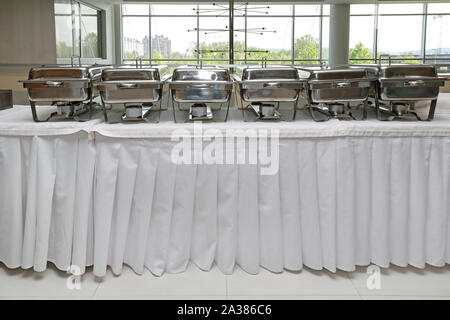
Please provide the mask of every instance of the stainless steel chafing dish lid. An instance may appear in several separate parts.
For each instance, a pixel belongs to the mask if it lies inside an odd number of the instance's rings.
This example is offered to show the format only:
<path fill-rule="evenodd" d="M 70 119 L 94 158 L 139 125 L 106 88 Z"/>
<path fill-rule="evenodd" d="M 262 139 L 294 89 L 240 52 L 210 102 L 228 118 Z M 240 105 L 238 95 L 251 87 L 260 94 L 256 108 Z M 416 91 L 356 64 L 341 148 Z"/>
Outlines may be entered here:
<path fill-rule="evenodd" d="M 264 68 L 258 67 L 246 67 L 242 69 L 241 76 L 236 74 L 234 77 L 241 87 L 241 89 L 247 89 L 280 88 L 282 87 L 286 89 L 299 89 L 306 78 L 300 79 L 298 69 L 291 67 L 286 67 L 268 67 Z"/>
<path fill-rule="evenodd" d="M 433 100 L 437 98 L 439 94 L 439 87 L 444 86 L 447 79 L 438 77 L 438 75 L 435 67 L 431 65 L 408 65 L 397 65 L 379 66 L 379 76 L 378 80 L 379 86 L 378 94 L 380 99 L 388 101 L 395 101 L 404 100 L 408 101 Z"/>
<path fill-rule="evenodd" d="M 311 74 L 308 83 L 310 91 L 310 99 L 315 103 L 352 102 L 361 102 L 367 99 L 369 94 L 369 89 L 373 80 L 369 79 L 367 70 L 363 68 L 353 68 L 345 66 L 346 67 L 334 67 L 323 69 L 324 68 L 311 70 Z"/>
<path fill-rule="evenodd" d="M 35 67 L 30 69 L 29 76 L 29 80 L 47 79 L 51 79 L 55 78 L 60 79 L 88 79 L 95 76 L 100 76 L 103 69 L 108 66 L 78 66 L 74 67 L 69 65 L 58 65 L 56 66 L 47 66 Z"/>
<path fill-rule="evenodd" d="M 358 87 L 362 88 L 370 86 L 370 81 L 367 70 L 362 68 L 333 68 L 327 69 L 315 70 L 311 72 L 310 80 L 308 81 L 312 89 L 331 88 L 349 88 Z"/>
<path fill-rule="evenodd" d="M 172 82 L 181 81 L 230 81 L 230 75 L 228 69 L 216 68 L 205 68 L 183 67 L 179 67 L 174 70 L 172 78 Z"/>
<path fill-rule="evenodd" d="M 196 103 L 196 102 L 207 103 L 219 103 L 228 101 L 230 97 L 233 86 L 229 71 L 226 69 L 214 67 L 207 68 L 183 67 L 179 67 L 174 70 L 170 84 L 173 99 L 177 102 Z"/>
<path fill-rule="evenodd" d="M 135 80 L 155 80 L 162 81 L 167 80 L 170 76 L 167 66 L 155 66 L 149 67 L 137 68 L 130 66 L 121 66 L 116 68 L 106 69 L 102 72 L 102 81 L 112 81 Z"/>
<path fill-rule="evenodd" d="M 121 66 L 119 67 L 104 70 L 102 74 L 102 81 L 98 85 L 102 98 L 105 103 L 151 103 L 159 101 L 162 95 L 161 90 L 165 81 L 170 75 L 166 66 L 147 67 L 141 68 L 135 68 L 131 66 L 125 67 Z"/>
<path fill-rule="evenodd" d="M 436 67 L 431 65 L 390 65 L 388 66 L 383 66 L 379 67 L 379 81 L 381 87 L 433 87 L 445 85 L 446 78 L 438 77 Z"/>
<path fill-rule="evenodd" d="M 250 67 L 244 68 L 242 74 L 242 81 L 263 80 L 269 79 L 290 80 L 299 80 L 298 70 L 292 67 L 279 67 L 268 67 L 264 68 Z"/>
<path fill-rule="evenodd" d="M 101 71 L 107 67 L 99 65 L 87 66 L 81 66 L 56 65 L 52 66 L 44 66 L 32 68 L 29 73 L 29 80 L 19 81 L 23 83 L 23 87 L 28 89 L 28 94 L 30 101 L 38 102 L 41 101 L 61 101 L 74 102 L 87 100 L 94 95 L 93 90 L 90 90 L 90 86 L 95 82 L 99 80 L 101 75 Z"/>
<path fill-rule="evenodd" d="M 242 99 L 247 102 L 277 102 L 281 101 L 290 102 L 295 101 L 298 97 L 300 90 L 306 82 L 306 79 L 300 79 L 299 74 L 297 69 L 293 67 L 284 66 L 271 66 L 266 68 L 256 67 L 245 67 L 241 69 L 242 77 L 235 75 L 234 78 L 239 83 Z"/>
<path fill-rule="evenodd" d="M 205 68 L 181 67 L 174 70 L 171 81 L 171 89 L 204 89 L 206 90 L 211 89 L 231 90 L 233 84 L 228 70 L 220 68 Z"/>

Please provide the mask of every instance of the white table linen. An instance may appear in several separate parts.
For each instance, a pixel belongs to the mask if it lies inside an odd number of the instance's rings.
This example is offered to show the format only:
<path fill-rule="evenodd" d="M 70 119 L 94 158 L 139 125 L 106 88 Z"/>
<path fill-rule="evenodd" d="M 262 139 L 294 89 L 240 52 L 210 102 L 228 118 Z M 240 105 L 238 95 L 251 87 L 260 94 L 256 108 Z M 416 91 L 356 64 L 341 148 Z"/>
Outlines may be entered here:
<path fill-rule="evenodd" d="M 93 264 L 95 275 L 103 276 L 108 266 L 119 275 L 125 262 L 140 274 L 147 268 L 154 274 L 182 272 L 190 260 L 202 269 L 209 270 L 214 262 L 228 275 L 237 263 L 249 273 L 257 273 L 261 267 L 277 272 L 287 269 L 300 270 L 304 265 L 316 269 L 353 271 L 355 266 L 373 263 L 387 268 L 390 263 L 402 266 L 410 264 L 422 268 L 427 264 L 439 266 L 450 262 L 450 115 L 447 108 L 450 104 L 447 95 L 442 95 L 434 122 L 380 122 L 372 118 L 367 121 L 332 121 L 314 124 L 304 113 L 297 122 L 271 123 L 242 123 L 239 111 L 233 111 L 230 122 L 203 124 L 203 131 L 215 128 L 222 132 L 228 129 L 279 129 L 280 166 L 277 175 L 261 176 L 258 165 L 248 164 L 208 165 L 204 164 L 176 165 L 171 161 L 170 154 L 175 143 L 169 139 L 175 130 L 186 129 L 187 136 L 194 132 L 193 124 L 174 124 L 166 111 L 160 124 L 103 124 L 100 119 L 82 123 L 32 123 L 29 107 L 0 111 L 0 260 L 9 267 L 33 268 L 37 271 L 45 270 L 48 260 L 64 271 L 72 264 L 83 268 Z"/>

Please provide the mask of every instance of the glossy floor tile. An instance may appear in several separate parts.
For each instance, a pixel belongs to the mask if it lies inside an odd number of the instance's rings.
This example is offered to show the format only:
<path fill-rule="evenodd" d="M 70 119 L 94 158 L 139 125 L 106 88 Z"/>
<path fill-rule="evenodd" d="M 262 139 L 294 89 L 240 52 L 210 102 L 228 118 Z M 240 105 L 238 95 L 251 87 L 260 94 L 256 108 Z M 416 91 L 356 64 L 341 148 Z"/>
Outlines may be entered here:
<path fill-rule="evenodd" d="M 350 300 L 383 299 L 396 300 L 411 299 L 415 300 L 430 299 L 443 299 L 450 300 L 450 266 L 439 268 L 428 266 L 424 269 L 391 267 L 387 269 L 379 269 L 378 279 L 379 289 L 370 289 L 375 283 L 367 272 L 367 267 L 358 267 L 356 271 L 348 273 L 339 271 L 335 273 L 324 271 L 317 271 L 306 268 L 299 272 L 286 271 L 278 274 L 262 269 L 258 275 L 251 275 L 237 267 L 232 275 L 225 275 L 215 266 L 209 271 L 202 271 L 191 263 L 185 272 L 177 274 L 166 274 L 158 278 L 147 269 L 143 275 L 138 275 L 125 265 L 121 276 L 114 276 L 109 269 L 105 278 L 96 278 L 92 272 L 92 268 L 88 268 L 86 274 L 82 276 L 78 282 L 65 272 L 57 270 L 51 263 L 45 272 L 39 273 L 29 270 L 18 269 L 10 270 L 0 263 L 0 299 L 82 299 L 191 300 L 217 299 L 222 300 L 312 300 Z"/>

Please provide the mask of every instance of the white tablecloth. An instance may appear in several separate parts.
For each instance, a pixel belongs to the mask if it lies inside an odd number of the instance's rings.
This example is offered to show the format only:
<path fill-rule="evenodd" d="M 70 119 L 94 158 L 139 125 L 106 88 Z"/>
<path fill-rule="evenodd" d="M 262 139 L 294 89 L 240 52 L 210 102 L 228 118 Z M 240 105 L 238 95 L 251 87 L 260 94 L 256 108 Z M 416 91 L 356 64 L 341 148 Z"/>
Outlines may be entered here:
<path fill-rule="evenodd" d="M 0 112 L 0 261 L 12 268 L 21 267 L 44 271 L 48 260 L 64 271 L 72 264 L 82 267 L 93 264 L 95 275 L 102 276 L 110 265 L 114 273 L 120 273 L 124 262 L 140 273 L 147 268 L 157 275 L 183 271 L 190 260 L 206 271 L 215 263 L 225 273 L 231 273 L 236 263 L 250 273 L 257 273 L 261 266 L 277 273 L 284 269 L 299 270 L 304 265 L 315 269 L 352 270 L 358 265 L 373 263 L 386 267 L 391 263 L 403 266 L 410 264 L 420 268 L 427 264 L 439 266 L 450 262 L 450 117 L 446 108 L 450 103 L 447 95 L 442 95 L 435 121 L 425 122 L 332 121 L 316 124 L 302 114 L 299 121 L 288 123 L 242 123 L 239 111 L 233 112 L 229 123 L 204 124 L 202 130 L 238 128 L 268 128 L 280 130 L 279 150 L 280 166 L 276 175 L 260 175 L 259 166 L 254 164 L 205 165 L 175 165 L 169 156 L 175 143 L 168 139 L 176 128 L 193 132 L 193 124 L 172 124 L 170 112 L 165 112 L 160 124 L 103 124 L 98 120 L 82 123 L 32 123 L 30 108 L 20 107 Z"/>

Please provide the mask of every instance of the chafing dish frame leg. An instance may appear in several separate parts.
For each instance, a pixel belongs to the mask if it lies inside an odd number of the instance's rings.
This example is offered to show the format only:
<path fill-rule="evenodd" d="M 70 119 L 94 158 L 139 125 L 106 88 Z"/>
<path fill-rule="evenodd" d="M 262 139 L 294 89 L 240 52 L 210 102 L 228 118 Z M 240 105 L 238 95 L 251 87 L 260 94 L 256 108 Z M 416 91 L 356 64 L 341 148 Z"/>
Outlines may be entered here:
<path fill-rule="evenodd" d="M 332 117 L 329 113 L 324 111 L 316 106 L 310 105 L 308 108 L 311 116 L 314 121 L 319 122 L 324 122 L 329 121 Z M 324 119 L 317 119 L 315 115 L 314 116 L 314 112 L 318 112 L 326 116 L 328 118 Z"/>
<path fill-rule="evenodd" d="M 349 113 L 348 113 L 353 120 L 362 121 L 367 119 L 368 100 L 368 98 L 367 97 L 367 99 L 363 101 L 363 103 L 359 105 L 360 109 L 362 106 L 362 109 L 363 113 L 361 118 L 359 119 L 358 119 L 355 117 L 353 115 L 349 106 L 348 107 L 349 111 L 350 109 Z"/>
<path fill-rule="evenodd" d="M 91 82 L 89 86 L 90 86 L 90 93 L 89 110 L 89 120 L 93 119 L 92 118 L 92 112 L 93 102 L 94 88 L 92 82 Z"/>
<path fill-rule="evenodd" d="M 106 105 L 104 102 L 104 100 L 102 96 L 101 99 L 103 112 L 105 123 L 109 123 L 108 120 Z"/>
<path fill-rule="evenodd" d="M 229 111 L 231 103 L 231 100 L 232 96 L 231 98 L 232 93 L 230 93 L 230 96 L 228 100 L 226 112 L 224 122 L 227 122 L 229 113 Z"/>
<path fill-rule="evenodd" d="M 169 104 L 173 105 L 172 106 L 173 117 L 174 123 L 177 123 L 176 115 L 175 110 L 175 102 L 173 98 L 173 94 L 172 92 L 170 83 L 169 82 L 168 93 L 168 105 L 167 109 L 171 109 L 170 108 Z"/>
<path fill-rule="evenodd" d="M 37 115 L 36 107 L 36 103 L 31 101 L 30 100 L 31 111 L 32 109 L 32 114 L 34 122 L 47 122 L 57 113 L 55 112 L 51 113 L 49 117 L 44 120 L 39 119 Z"/>
<path fill-rule="evenodd" d="M 308 104 L 308 108 L 311 118 L 316 122 L 324 122 L 328 121 L 333 117 L 328 113 L 315 106 L 314 105 L 312 101 L 311 94 L 309 91 L 307 97 Z M 317 119 L 314 114 L 314 111 L 316 111 L 326 116 L 328 118 L 324 119 Z"/>
<path fill-rule="evenodd" d="M 300 92 L 295 102 L 294 103 L 294 107 L 292 120 L 290 121 L 295 121 L 297 112 L 298 104 L 300 96 Z"/>
<path fill-rule="evenodd" d="M 377 116 L 378 120 L 383 121 L 391 121 L 395 119 L 400 117 L 394 113 L 387 110 L 383 110 L 380 105 L 381 104 L 378 98 L 376 96 L 375 101 Z M 437 103 L 437 99 L 432 99 L 430 105 L 428 115 L 425 119 L 420 117 L 416 112 L 412 111 L 408 111 L 404 114 L 410 114 L 414 116 L 415 116 L 418 121 L 432 121 L 434 118 L 435 111 Z M 391 116 L 386 119 L 382 119 L 381 114 L 382 112 L 386 113 L 390 115 Z"/>
<path fill-rule="evenodd" d="M 378 98 L 376 98 L 375 101 L 375 105 L 376 109 L 377 119 L 380 121 L 390 121 L 394 120 L 397 116 L 396 114 L 387 110 L 383 110 L 380 105 L 380 102 Z M 384 118 L 381 116 L 382 112 L 387 114 L 390 115 L 386 118 Z"/>
<path fill-rule="evenodd" d="M 437 103 L 437 99 L 435 99 L 431 100 L 428 116 L 426 119 L 423 119 L 418 116 L 414 111 L 414 113 L 419 121 L 432 121 L 434 118 L 435 111 Z"/>

